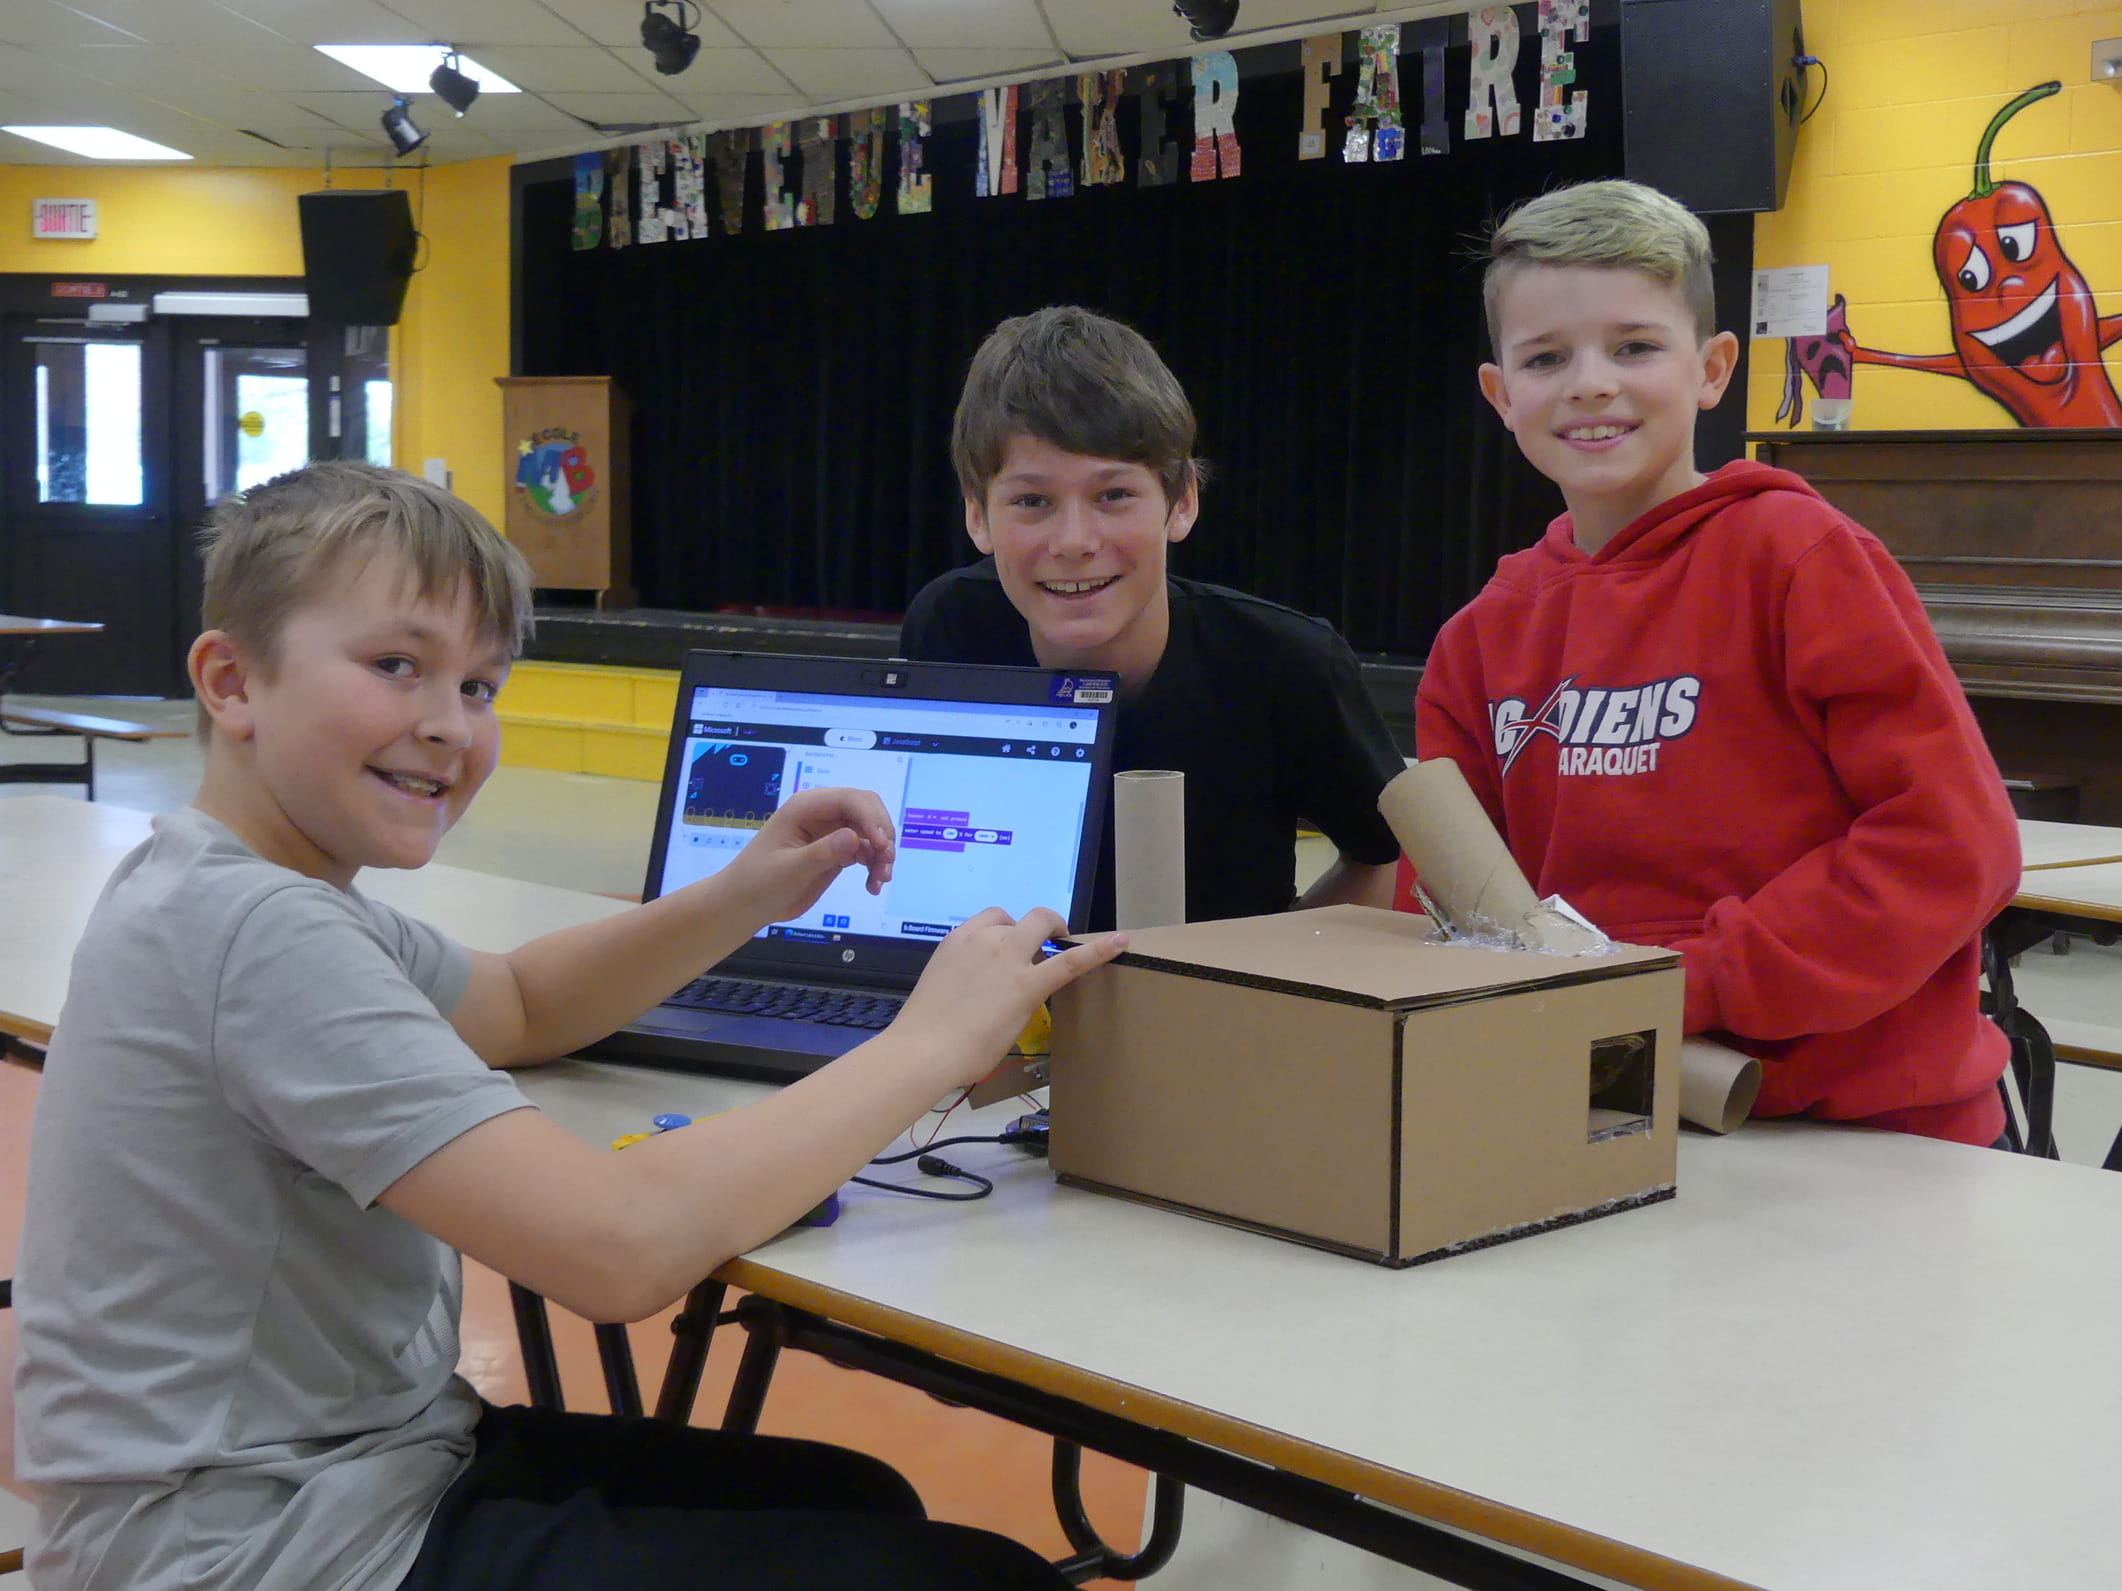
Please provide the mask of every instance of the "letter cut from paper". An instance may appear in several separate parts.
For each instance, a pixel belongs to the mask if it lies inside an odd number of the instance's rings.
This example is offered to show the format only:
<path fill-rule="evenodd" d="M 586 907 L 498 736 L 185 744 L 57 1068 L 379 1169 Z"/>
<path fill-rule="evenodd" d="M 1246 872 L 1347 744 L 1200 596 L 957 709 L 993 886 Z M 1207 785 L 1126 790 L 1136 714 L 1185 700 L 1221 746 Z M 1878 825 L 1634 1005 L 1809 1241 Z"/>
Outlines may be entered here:
<path fill-rule="evenodd" d="M 794 151 L 792 127 L 787 123 L 771 123 L 759 129 L 764 183 L 764 215 L 766 230 L 790 229 L 796 226 L 796 196 L 786 189 L 786 162 Z"/>
<path fill-rule="evenodd" d="M 864 220 L 875 218 L 881 205 L 885 142 L 885 114 L 881 107 L 856 111 L 850 114 L 848 135 L 850 203 L 857 217 Z"/>
<path fill-rule="evenodd" d="M 1538 23 L 1541 44 L 1539 101 L 1532 134 L 1535 142 L 1584 138 L 1589 97 L 1583 92 L 1570 92 L 1577 79 L 1574 54 L 1566 46 L 1573 40 L 1586 43 L 1590 35 L 1590 0 L 1539 0 Z"/>
<path fill-rule="evenodd" d="M 1192 58 L 1192 71 L 1195 137 L 1190 170 L 1191 180 L 1202 181 L 1239 176 L 1241 171 L 1240 147 L 1235 129 L 1235 115 L 1239 94 L 1236 58 L 1228 51 L 1216 51 Z"/>
<path fill-rule="evenodd" d="M 672 158 L 675 164 L 678 206 L 688 238 L 698 240 L 711 236 L 710 210 L 706 192 L 706 134 L 692 133 L 683 135 L 672 143 Z"/>
<path fill-rule="evenodd" d="M 1423 61 L 1423 115 L 1419 138 L 1420 153 L 1425 156 L 1449 154 L 1451 147 L 1450 128 L 1445 89 L 1445 55 L 1450 42 L 1450 18 L 1436 17 L 1406 23 L 1403 31 L 1402 50 L 1404 54 L 1420 53 Z"/>
<path fill-rule="evenodd" d="M 1515 91 L 1513 76 L 1519 51 L 1520 29 L 1514 10 L 1509 5 L 1489 5 L 1467 16 L 1471 49 L 1471 79 L 1462 133 L 1469 140 L 1497 135 L 1514 136 L 1520 132 L 1520 107 Z"/>
<path fill-rule="evenodd" d="M 1030 117 L 1030 140 L 1026 173 L 1026 195 L 1029 200 L 1070 197 L 1075 189 L 1066 128 L 1067 80 L 1056 78 L 1041 80 L 1027 86 L 1027 101 Z"/>
<path fill-rule="evenodd" d="M 1020 90 L 1016 84 L 983 90 L 980 97 L 980 159 L 976 169 L 976 197 L 1011 195 L 1019 191 L 1017 132 Z"/>
<path fill-rule="evenodd" d="M 606 210 L 607 238 L 611 248 L 625 247 L 634 240 L 630 201 L 633 182 L 633 151 L 630 146 L 605 151 L 607 205 Z"/>
<path fill-rule="evenodd" d="M 1131 69 L 1128 80 L 1131 92 L 1139 99 L 1140 151 L 1137 162 L 1137 185 L 1141 187 L 1167 185 L 1177 182 L 1179 153 L 1175 141 L 1166 138 L 1168 96 L 1178 83 L 1180 69 L 1174 63 Z"/>
<path fill-rule="evenodd" d="M 573 163 L 575 202 L 570 246 L 576 251 L 594 249 L 603 238 L 604 227 L 603 194 L 605 183 L 604 157 L 601 153 L 592 152 L 577 155 Z"/>
<path fill-rule="evenodd" d="M 924 170 L 925 140 L 932 130 L 930 100 L 901 102 L 898 108 L 899 155 L 898 211 L 902 214 L 930 213 L 932 206 L 932 178 Z"/>
<path fill-rule="evenodd" d="M 1402 159 L 1405 139 L 1397 66 L 1401 30 L 1398 22 L 1363 27 L 1359 35 L 1359 64 L 1356 97 L 1347 121 L 1344 158 L 1353 164 L 1373 157 L 1380 162 Z"/>
<path fill-rule="evenodd" d="M 802 162 L 801 196 L 795 207 L 796 225 L 801 226 L 832 225 L 835 220 L 837 118 L 806 119 L 801 125 L 802 133 L 800 147 Z"/>
<path fill-rule="evenodd" d="M 1077 92 L 1083 108 L 1083 153 L 1080 176 L 1083 187 L 1124 183 L 1126 167 L 1119 138 L 1117 107 L 1125 87 L 1125 71 L 1116 69 L 1100 73 L 1082 73 L 1077 80 Z"/>
<path fill-rule="evenodd" d="M 650 140 L 634 147 L 638 179 L 637 194 L 636 241 L 642 244 L 659 243 L 665 240 L 666 226 L 663 192 L 663 181 L 667 163 L 667 144 L 661 140 Z"/>
<path fill-rule="evenodd" d="M 745 175 L 750 139 L 750 129 L 731 129 L 708 134 L 706 140 L 707 155 L 714 168 L 720 228 L 723 235 L 737 235 L 743 231 Z"/>
<path fill-rule="evenodd" d="M 1300 53 L 1303 90 L 1303 108 L 1298 143 L 1298 159 L 1322 159 L 1326 149 L 1325 121 L 1330 109 L 1331 90 L 1330 79 L 1340 71 L 1344 45 L 1342 34 L 1336 33 L 1302 39 Z"/>

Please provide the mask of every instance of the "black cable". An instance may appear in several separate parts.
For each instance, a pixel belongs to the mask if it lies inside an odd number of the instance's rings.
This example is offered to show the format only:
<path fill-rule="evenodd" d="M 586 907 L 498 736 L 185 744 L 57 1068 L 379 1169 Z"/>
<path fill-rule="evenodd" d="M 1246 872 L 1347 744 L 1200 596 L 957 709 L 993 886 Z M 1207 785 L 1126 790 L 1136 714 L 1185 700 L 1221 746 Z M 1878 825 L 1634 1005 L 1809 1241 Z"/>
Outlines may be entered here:
<path fill-rule="evenodd" d="M 1041 1135 L 1024 1132 L 1008 1131 L 998 1135 L 974 1135 L 953 1137 L 901 1153 L 877 1157 L 868 1162 L 872 1166 L 887 1166 L 913 1160 L 941 1149 L 967 1144 L 1013 1144 L 1028 1141 Z"/>
<path fill-rule="evenodd" d="M 1796 63 L 1801 69 L 1818 66 L 1822 74 L 1822 84 L 1818 99 L 1814 101 L 1812 108 L 1804 113 L 1799 120 L 1800 127 L 1813 116 L 1824 102 L 1828 90 L 1829 72 L 1825 62 L 1817 56 L 1804 55 L 1796 58 Z"/>
<path fill-rule="evenodd" d="M 967 1202 L 983 1198 L 993 1191 L 993 1180 L 965 1170 L 926 1152 L 922 1152 L 916 1168 L 931 1176 L 956 1179 L 978 1185 L 971 1191 L 947 1191 L 891 1182 L 860 1176 L 853 1177 L 849 1181 L 885 1191 L 949 1202 Z"/>

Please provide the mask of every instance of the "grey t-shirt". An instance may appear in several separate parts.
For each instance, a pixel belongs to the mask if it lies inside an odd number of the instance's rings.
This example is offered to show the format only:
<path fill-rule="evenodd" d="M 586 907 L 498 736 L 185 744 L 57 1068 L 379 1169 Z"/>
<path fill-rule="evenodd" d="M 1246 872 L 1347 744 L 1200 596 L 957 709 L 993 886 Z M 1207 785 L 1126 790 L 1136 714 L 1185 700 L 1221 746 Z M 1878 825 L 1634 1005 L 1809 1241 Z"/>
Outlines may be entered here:
<path fill-rule="evenodd" d="M 526 1102 L 510 1077 L 483 1064 L 444 1020 L 468 986 L 469 955 L 437 932 L 382 905 L 261 860 L 221 825 L 189 808 L 157 819 L 152 837 L 120 863 L 84 931 L 35 1109 L 26 1218 L 16 1273 L 18 1470 L 41 1493 L 39 1532 L 29 1565 L 39 1591 L 383 1591 L 407 1573 L 434 1503 L 468 1459 L 478 1403 L 455 1372 L 460 1273 L 455 1253 L 373 1202 L 394 1181 L 463 1131 Z"/>

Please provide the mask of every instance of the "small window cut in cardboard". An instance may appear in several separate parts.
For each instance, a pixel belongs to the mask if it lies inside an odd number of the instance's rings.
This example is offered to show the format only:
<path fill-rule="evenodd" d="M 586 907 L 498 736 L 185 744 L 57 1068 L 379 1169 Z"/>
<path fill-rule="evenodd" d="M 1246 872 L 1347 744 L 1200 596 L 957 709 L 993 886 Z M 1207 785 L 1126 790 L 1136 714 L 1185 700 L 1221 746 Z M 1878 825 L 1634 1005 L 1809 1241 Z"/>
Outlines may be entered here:
<path fill-rule="evenodd" d="M 1650 1131 L 1655 1090 L 1656 1033 L 1653 1029 L 1594 1040 L 1589 1050 L 1589 1078 L 1588 1143 L 1597 1143 Z"/>

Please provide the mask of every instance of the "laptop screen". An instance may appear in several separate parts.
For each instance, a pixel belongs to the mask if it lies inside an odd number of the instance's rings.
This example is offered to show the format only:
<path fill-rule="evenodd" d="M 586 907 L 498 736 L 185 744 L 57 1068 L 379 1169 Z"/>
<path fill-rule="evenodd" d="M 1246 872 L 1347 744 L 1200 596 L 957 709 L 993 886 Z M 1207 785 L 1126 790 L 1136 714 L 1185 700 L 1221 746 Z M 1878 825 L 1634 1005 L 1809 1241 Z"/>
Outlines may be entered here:
<path fill-rule="evenodd" d="M 873 897 L 861 867 L 844 871 L 804 915 L 763 929 L 737 959 L 878 972 L 917 972 L 930 947 L 964 919 L 993 904 L 1015 915 L 1047 905 L 1078 926 L 1087 903 L 1111 734 L 1112 679 L 1031 669 L 695 652 L 683 677 L 645 898 L 653 898 L 714 874 L 729 863 L 785 799 L 804 788 L 847 785 L 875 791 L 898 830 L 894 879 Z"/>

